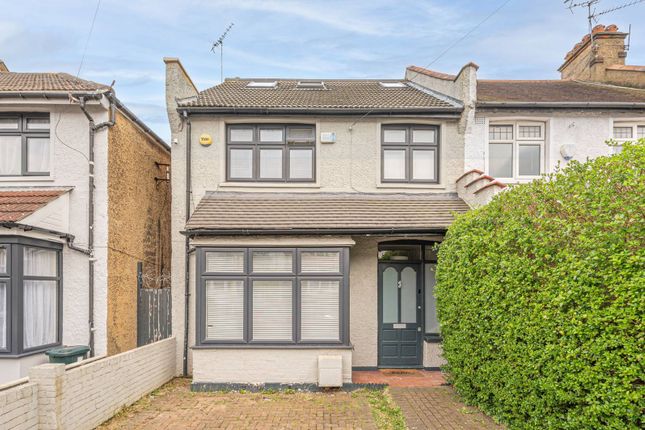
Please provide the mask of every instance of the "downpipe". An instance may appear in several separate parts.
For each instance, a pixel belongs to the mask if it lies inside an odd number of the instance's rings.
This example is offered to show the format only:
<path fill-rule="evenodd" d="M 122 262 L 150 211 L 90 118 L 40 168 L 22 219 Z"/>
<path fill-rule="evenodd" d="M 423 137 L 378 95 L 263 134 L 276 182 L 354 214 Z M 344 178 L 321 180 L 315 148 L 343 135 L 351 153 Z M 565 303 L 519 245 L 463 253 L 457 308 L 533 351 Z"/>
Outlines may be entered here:
<path fill-rule="evenodd" d="M 183 377 L 188 376 L 188 352 L 189 320 L 189 314 L 190 308 L 189 304 L 190 298 L 190 269 L 189 265 L 190 261 L 190 239 L 186 235 L 185 242 L 185 308 L 183 354 Z M 190 217 L 191 187 L 191 123 L 188 114 L 184 111 L 184 118 L 186 122 L 186 176 L 185 199 L 185 220 L 187 224 Z"/>
<path fill-rule="evenodd" d="M 95 140 L 96 132 L 104 128 L 112 127 L 115 122 L 116 107 L 112 94 L 108 92 L 98 96 L 98 100 L 103 95 L 110 101 L 110 116 L 108 121 L 102 123 L 96 124 L 92 116 L 87 109 L 86 103 L 88 98 L 84 96 L 79 97 L 79 105 L 88 120 L 89 124 L 88 177 L 88 249 L 89 253 L 88 264 L 88 315 L 90 357 L 95 356 L 95 338 L 94 334 L 95 330 L 94 312 L 95 304 L 95 265 L 96 259 L 94 245 L 95 215 Z"/>

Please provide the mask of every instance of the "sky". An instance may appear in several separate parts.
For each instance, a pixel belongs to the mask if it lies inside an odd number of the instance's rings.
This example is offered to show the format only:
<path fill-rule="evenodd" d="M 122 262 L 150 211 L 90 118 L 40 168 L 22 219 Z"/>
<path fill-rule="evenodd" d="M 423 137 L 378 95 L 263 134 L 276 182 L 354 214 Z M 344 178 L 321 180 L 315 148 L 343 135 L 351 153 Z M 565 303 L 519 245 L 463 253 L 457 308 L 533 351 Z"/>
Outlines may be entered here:
<path fill-rule="evenodd" d="M 439 54 L 474 28 L 506 0 L 299 0 L 102 0 L 79 77 L 107 84 L 114 80 L 117 97 L 163 138 L 168 140 L 170 135 L 165 108 L 163 57 L 179 57 L 198 88 L 203 90 L 220 82 L 220 54 L 211 52 L 212 44 L 230 23 L 235 23 L 224 43 L 224 77 L 341 78 L 402 78 L 407 65 L 426 66 L 447 73 L 457 73 L 469 60 L 479 64 L 478 77 L 493 79 L 556 79 L 564 55 L 587 31 L 586 10 L 576 9 L 573 14 L 560 0 L 511 0 L 480 27 L 438 59 Z M 84 52 L 97 2 L 93 0 L 0 0 L 0 57 L 12 71 L 33 72 L 65 72 L 76 75 Z M 645 2 L 604 15 L 599 22 L 605 24 L 616 23 L 622 31 L 632 24 L 631 48 L 627 59 L 629 64 L 645 65 Z M 601 0 L 596 7 L 599 12 L 623 4 L 629 0 Z"/>

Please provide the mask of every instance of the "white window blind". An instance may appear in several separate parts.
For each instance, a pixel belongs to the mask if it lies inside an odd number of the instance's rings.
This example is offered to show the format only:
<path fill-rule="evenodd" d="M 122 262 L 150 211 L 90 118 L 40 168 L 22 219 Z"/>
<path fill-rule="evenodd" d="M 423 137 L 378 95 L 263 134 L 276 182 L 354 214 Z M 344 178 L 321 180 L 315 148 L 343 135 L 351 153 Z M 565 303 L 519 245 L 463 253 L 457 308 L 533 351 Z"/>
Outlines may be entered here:
<path fill-rule="evenodd" d="M 253 150 L 249 149 L 231 149 L 229 161 L 230 165 L 230 177 L 233 179 L 237 178 L 242 179 L 248 179 L 253 177 Z"/>
<path fill-rule="evenodd" d="M 49 130 L 50 125 L 50 121 L 49 117 L 43 117 L 41 118 L 27 118 L 26 123 L 26 128 L 29 130 Z"/>
<path fill-rule="evenodd" d="M 313 174 L 312 168 L 313 166 L 313 149 L 289 149 L 289 179 L 313 179 Z"/>
<path fill-rule="evenodd" d="M 383 141 L 386 143 L 406 143 L 406 130 L 386 129 L 383 134 Z"/>
<path fill-rule="evenodd" d="M 416 180 L 430 180 L 435 179 L 435 150 L 413 150 L 412 174 L 412 178 Z"/>
<path fill-rule="evenodd" d="M 277 179 L 282 178 L 283 173 L 282 162 L 283 162 L 282 149 L 262 149 L 260 152 L 260 178 L 265 179 Z"/>
<path fill-rule="evenodd" d="M 287 127 L 287 142 L 295 142 L 299 143 L 308 142 L 313 142 L 315 139 L 314 132 L 314 128 L 308 127 L 304 128 L 294 127 Z"/>
<path fill-rule="evenodd" d="M 254 130 L 251 128 L 231 128 L 230 131 L 230 138 L 231 142 L 240 142 L 244 143 L 253 141 L 253 136 Z"/>
<path fill-rule="evenodd" d="M 412 143 L 435 143 L 435 129 L 412 129 Z"/>
<path fill-rule="evenodd" d="M 0 348 L 6 348 L 6 333 L 7 325 L 6 327 L 7 307 L 7 284 L 4 282 L 0 282 Z"/>
<path fill-rule="evenodd" d="M 56 281 L 43 280 L 25 280 L 24 283 L 23 335 L 24 349 L 55 343 L 57 340 L 57 285 Z"/>
<path fill-rule="evenodd" d="M 0 118 L 0 130 L 17 130 L 20 128 L 19 125 L 19 119 L 17 118 Z"/>
<path fill-rule="evenodd" d="M 301 252 L 301 273 L 340 273 L 340 253 L 336 251 L 307 251 L 305 252 Z"/>
<path fill-rule="evenodd" d="M 293 339 L 292 326 L 292 309 L 293 305 L 292 290 L 292 282 L 287 280 L 257 280 L 253 282 L 253 309 L 252 313 L 253 317 L 253 340 L 272 341 L 288 341 Z"/>
<path fill-rule="evenodd" d="M 206 326 L 206 340 L 243 340 L 244 316 L 244 282 L 240 280 L 208 280 L 205 285 L 205 290 L 206 310 L 205 314 Z"/>
<path fill-rule="evenodd" d="M 340 320 L 340 285 L 339 281 L 306 280 L 301 283 L 301 339 L 313 341 L 320 340 L 339 340 Z"/>
<path fill-rule="evenodd" d="M 260 142 L 283 142 L 283 129 L 260 129 Z"/>
<path fill-rule="evenodd" d="M 384 150 L 383 153 L 384 160 L 383 175 L 384 179 L 405 179 L 406 175 L 406 150 Z"/>
<path fill-rule="evenodd" d="M 292 262 L 293 256 L 292 252 L 274 251 L 254 251 L 252 255 L 252 271 L 256 273 L 291 273 L 293 268 Z"/>
<path fill-rule="evenodd" d="M 209 252 L 211 251 L 205 253 L 205 271 L 209 273 L 244 273 L 244 261 L 245 253 L 242 251 L 217 251 Z"/>

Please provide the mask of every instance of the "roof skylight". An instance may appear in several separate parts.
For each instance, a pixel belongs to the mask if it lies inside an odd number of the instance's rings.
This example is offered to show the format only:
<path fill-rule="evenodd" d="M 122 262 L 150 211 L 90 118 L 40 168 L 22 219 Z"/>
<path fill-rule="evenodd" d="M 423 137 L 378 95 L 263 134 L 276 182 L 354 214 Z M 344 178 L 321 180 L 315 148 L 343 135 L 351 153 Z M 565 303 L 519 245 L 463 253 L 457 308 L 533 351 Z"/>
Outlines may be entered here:
<path fill-rule="evenodd" d="M 276 88 L 277 84 L 277 81 L 252 81 L 247 84 L 247 88 Z"/>
<path fill-rule="evenodd" d="M 396 81 L 382 81 L 378 83 L 383 87 L 386 88 L 403 88 L 406 86 L 404 82 Z"/>
<path fill-rule="evenodd" d="M 325 84 L 323 81 L 319 80 L 302 80 L 298 82 L 297 86 L 298 88 L 313 89 L 326 89 Z"/>

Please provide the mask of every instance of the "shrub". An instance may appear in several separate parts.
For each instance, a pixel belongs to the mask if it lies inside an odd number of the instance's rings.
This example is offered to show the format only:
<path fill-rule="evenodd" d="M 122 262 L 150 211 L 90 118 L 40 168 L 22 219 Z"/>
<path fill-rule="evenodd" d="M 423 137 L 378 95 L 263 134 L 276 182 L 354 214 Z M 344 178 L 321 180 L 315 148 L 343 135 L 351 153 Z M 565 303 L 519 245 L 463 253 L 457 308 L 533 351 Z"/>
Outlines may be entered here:
<path fill-rule="evenodd" d="M 626 144 L 620 154 L 598 158 L 584 163 L 574 162 L 554 174 L 499 194 L 487 205 L 460 216 L 450 228 L 439 252 L 436 296 L 449 378 L 465 400 L 517 429 L 644 429 L 642 415 L 645 410 L 644 390 L 645 242 L 645 139 L 637 143 Z"/>

